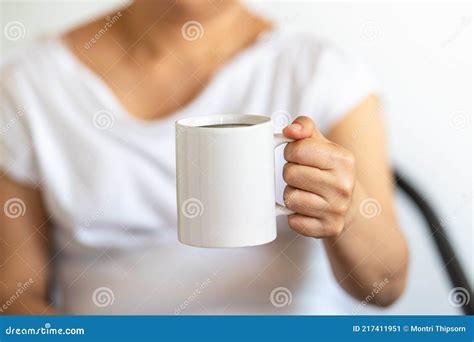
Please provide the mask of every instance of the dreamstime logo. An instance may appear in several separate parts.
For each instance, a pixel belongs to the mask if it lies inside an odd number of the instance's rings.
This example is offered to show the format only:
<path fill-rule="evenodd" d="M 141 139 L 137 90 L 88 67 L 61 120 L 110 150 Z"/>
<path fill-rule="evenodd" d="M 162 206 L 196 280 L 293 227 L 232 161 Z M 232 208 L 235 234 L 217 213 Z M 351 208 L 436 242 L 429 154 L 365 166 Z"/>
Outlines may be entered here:
<path fill-rule="evenodd" d="M 91 39 L 84 44 L 85 49 L 89 49 L 102 37 L 106 34 L 109 29 L 111 29 L 114 24 L 122 17 L 122 13 L 120 11 L 118 12 L 112 16 L 108 16 L 107 15 L 105 24 L 97 31 Z"/>
<path fill-rule="evenodd" d="M 11 198 L 5 202 L 4 205 L 4 212 L 7 217 L 14 219 L 25 215 L 26 211 L 26 206 L 24 202 L 21 199 L 17 198 Z"/>
<path fill-rule="evenodd" d="M 16 41 L 25 38 L 26 34 L 26 29 L 24 25 L 21 22 L 17 21 L 11 21 L 6 24 L 4 28 L 4 34 L 6 38 L 7 39 L 11 41 Z"/>
<path fill-rule="evenodd" d="M 274 307 L 280 308 L 291 305 L 292 301 L 292 295 L 291 291 L 287 288 L 283 287 L 278 287 L 274 289 L 273 289 L 270 295 L 270 299 L 271 303 Z"/>
<path fill-rule="evenodd" d="M 440 223 L 441 227 L 445 228 L 446 226 L 450 224 L 450 219 L 442 218 L 441 220 L 440 218 Z"/>
<path fill-rule="evenodd" d="M 463 130 L 467 128 L 469 126 L 470 122 L 469 117 L 467 113 L 463 111 L 456 111 L 451 115 L 450 120 L 450 126 L 454 128 L 459 130 Z"/>
<path fill-rule="evenodd" d="M 26 282 L 22 283 L 23 282 L 18 282 L 17 285 L 17 290 L 7 299 L 5 303 L 3 303 L 0 307 L 0 312 L 4 312 L 31 286 L 34 282 L 33 278 L 29 278 Z"/>
<path fill-rule="evenodd" d="M 1 136 L 5 134 L 20 121 L 21 117 L 25 116 L 25 112 L 24 108 L 22 108 L 15 113 L 15 116 L 6 122 L 0 127 L 0 136 Z"/>
<path fill-rule="evenodd" d="M 354 313 L 358 313 L 362 308 L 366 306 L 374 300 L 377 294 L 381 292 L 389 282 L 389 278 L 385 278 L 383 281 L 379 282 L 375 282 L 373 283 L 373 287 L 371 293 L 367 295 L 364 299 L 356 308 Z"/>
<path fill-rule="evenodd" d="M 373 218 L 381 213 L 381 206 L 379 202 L 376 199 L 372 198 L 368 198 L 364 200 L 360 204 L 359 208 L 361 215 L 365 217 L 366 218 Z"/>
<path fill-rule="evenodd" d="M 202 25 L 200 22 L 192 20 L 187 22 L 183 25 L 181 30 L 182 36 L 185 40 L 190 41 L 194 41 L 202 38 L 204 34 L 204 30 Z"/>
<path fill-rule="evenodd" d="M 177 126 L 176 131 L 176 138 L 178 138 L 182 136 L 187 130 L 188 128 L 184 126 L 179 126 L 181 125 Z"/>
<path fill-rule="evenodd" d="M 104 307 L 112 305 L 115 299 L 113 291 L 110 288 L 106 287 L 99 287 L 93 292 L 92 299 L 93 303 L 98 307 Z"/>
<path fill-rule="evenodd" d="M 189 198 L 182 203 L 181 210 L 183 215 L 188 218 L 194 218 L 202 215 L 204 210 L 202 202 L 199 199 L 195 198 Z"/>
<path fill-rule="evenodd" d="M 179 306 L 175 308 L 174 313 L 176 315 L 180 315 L 190 304 L 196 300 L 198 296 L 202 294 L 207 287 L 212 283 L 212 280 L 208 277 L 201 283 L 196 283 L 196 287 L 193 291 Z"/>
<path fill-rule="evenodd" d="M 290 124 L 292 120 L 292 117 L 290 113 L 286 111 L 282 110 L 276 110 L 271 116 L 272 123 L 274 128 L 280 130 L 284 128 Z"/>
<path fill-rule="evenodd" d="M 104 110 L 100 110 L 95 113 L 93 117 L 93 123 L 95 127 L 101 130 L 106 130 L 112 128 L 115 122 L 115 120 L 114 116 L 111 112 Z"/>
<path fill-rule="evenodd" d="M 380 36 L 381 31 L 379 26 L 376 22 L 372 21 L 368 21 L 362 26 L 361 35 L 362 38 L 369 41 L 373 41 L 379 38 Z"/>
<path fill-rule="evenodd" d="M 110 206 L 110 201 L 108 200 L 107 199 L 103 206 L 98 207 L 96 211 L 89 217 L 82 222 L 85 228 L 90 228 L 93 223 L 97 221 L 104 213 Z"/>
<path fill-rule="evenodd" d="M 451 306 L 456 307 L 461 307 L 467 305 L 470 301 L 470 295 L 469 291 L 465 288 L 461 287 L 455 287 L 449 292 L 448 297 L 448 301 Z"/>
<path fill-rule="evenodd" d="M 286 206 L 290 205 L 294 197 L 299 194 L 299 190 L 298 189 L 294 189 L 294 191 L 292 191 L 290 195 L 288 195 L 284 194 L 284 203 Z"/>
<path fill-rule="evenodd" d="M 468 16 L 463 16 L 460 22 L 454 31 L 442 42 L 441 47 L 445 48 L 447 46 L 452 42 L 456 40 L 460 33 L 464 31 L 464 29 L 470 25 L 472 18 Z"/>

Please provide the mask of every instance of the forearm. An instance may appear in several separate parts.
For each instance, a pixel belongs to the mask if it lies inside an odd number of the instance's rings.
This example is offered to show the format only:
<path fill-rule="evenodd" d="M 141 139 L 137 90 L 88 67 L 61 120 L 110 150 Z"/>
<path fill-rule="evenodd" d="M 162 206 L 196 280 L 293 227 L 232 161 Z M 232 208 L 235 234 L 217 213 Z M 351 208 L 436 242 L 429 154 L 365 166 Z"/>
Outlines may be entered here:
<path fill-rule="evenodd" d="M 31 262 L 29 267 L 24 260 L 18 257 L 18 254 L 9 254 L 14 256 L 7 258 L 0 258 L 1 260 L 5 260 L 0 268 L 0 304 L 0 315 L 28 315 L 32 314 L 39 315 L 51 315 L 58 314 L 53 308 L 48 299 L 48 281 L 49 277 L 46 258 L 39 258 Z"/>
<path fill-rule="evenodd" d="M 19 204 L 27 208 L 23 216 L 13 217 L 6 215 L 0 215 L 0 315 L 55 314 L 48 301 L 49 257 L 49 244 L 48 217 L 42 202 L 42 196 L 38 189 L 28 187 L 4 176 L 0 181 L 0 203 L 5 203 L 12 198 L 19 198 Z"/>
<path fill-rule="evenodd" d="M 398 298 L 405 286 L 408 257 L 408 249 L 404 238 L 399 230 L 397 221 L 391 208 L 384 208 L 374 201 L 368 200 L 369 196 L 360 183 L 356 183 L 353 194 L 350 208 L 347 214 L 345 228 L 339 236 L 325 239 L 324 243 L 334 275 L 339 283 L 346 291 L 359 300 L 365 300 L 369 295 L 371 303 L 384 306 L 390 304 Z"/>
<path fill-rule="evenodd" d="M 9 305 L 7 305 L 8 299 L 2 305 L 0 313 L 2 315 L 58 315 L 59 313 L 45 300 L 39 297 L 33 296 L 26 296 L 17 300 Z"/>
<path fill-rule="evenodd" d="M 44 272 L 38 272 L 30 277 L 28 273 L 24 269 L 20 268 L 12 269 L 12 263 L 7 261 L 0 269 L 0 282 L 3 286 L 0 289 L 0 315 L 52 315 L 59 314 L 53 307 L 48 298 L 47 282 L 46 280 L 47 274 Z"/>

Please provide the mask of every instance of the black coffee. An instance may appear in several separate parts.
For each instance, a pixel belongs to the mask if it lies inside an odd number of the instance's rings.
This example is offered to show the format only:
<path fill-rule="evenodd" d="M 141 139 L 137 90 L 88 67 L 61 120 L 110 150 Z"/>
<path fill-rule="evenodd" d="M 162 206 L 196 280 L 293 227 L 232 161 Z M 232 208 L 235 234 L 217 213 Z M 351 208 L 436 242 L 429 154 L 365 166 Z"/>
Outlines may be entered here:
<path fill-rule="evenodd" d="M 252 124 L 217 124 L 215 125 L 209 125 L 201 126 L 199 127 L 210 128 L 230 128 L 241 127 L 252 126 Z"/>

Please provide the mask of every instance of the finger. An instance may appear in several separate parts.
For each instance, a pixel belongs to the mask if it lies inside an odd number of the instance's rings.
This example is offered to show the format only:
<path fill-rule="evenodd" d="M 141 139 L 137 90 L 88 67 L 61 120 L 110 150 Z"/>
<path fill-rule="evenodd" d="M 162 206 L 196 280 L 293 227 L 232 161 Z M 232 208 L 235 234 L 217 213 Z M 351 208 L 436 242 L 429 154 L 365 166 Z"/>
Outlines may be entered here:
<path fill-rule="evenodd" d="M 286 183 L 292 187 L 311 192 L 311 193 L 316 194 L 328 201 L 336 182 L 335 177 L 331 172 L 308 166 L 291 163 L 286 163 L 283 168 L 283 177 Z"/>
<path fill-rule="evenodd" d="M 336 147 L 329 143 L 314 139 L 306 139 L 304 140 L 300 140 L 289 143 L 285 146 L 284 153 L 284 158 L 289 162 L 315 167 L 326 170 L 335 168 L 337 160 Z"/>
<path fill-rule="evenodd" d="M 308 237 L 321 238 L 329 236 L 328 232 L 325 232 L 323 221 L 317 218 L 311 217 L 306 216 L 298 214 L 288 215 L 288 225 L 295 231 L 300 234 Z"/>
<path fill-rule="evenodd" d="M 291 186 L 286 186 L 284 193 L 284 202 L 287 208 L 291 209 L 298 214 L 316 218 L 323 217 L 324 213 L 330 210 L 330 204 L 321 197 L 313 193 L 298 189 Z"/>
<path fill-rule="evenodd" d="M 283 129 L 283 134 L 287 137 L 292 139 L 299 140 L 313 136 L 314 126 L 312 119 L 308 117 L 304 116 L 298 116 L 290 125 Z"/>
<path fill-rule="evenodd" d="M 295 214 L 288 216 L 288 223 L 290 227 L 297 232 L 305 236 L 317 238 L 324 238 L 333 236 L 337 236 L 341 231 L 341 222 L 336 222 L 336 221 L 332 224 L 327 224 L 325 221 L 318 218 L 310 217 L 298 214 Z"/>

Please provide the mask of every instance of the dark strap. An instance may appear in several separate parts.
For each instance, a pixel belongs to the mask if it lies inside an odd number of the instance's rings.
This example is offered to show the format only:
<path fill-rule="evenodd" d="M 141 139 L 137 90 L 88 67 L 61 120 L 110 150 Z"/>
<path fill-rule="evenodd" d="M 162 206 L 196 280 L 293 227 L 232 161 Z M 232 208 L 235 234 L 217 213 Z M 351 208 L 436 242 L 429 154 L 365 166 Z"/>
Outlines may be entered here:
<path fill-rule="evenodd" d="M 407 194 L 421 212 L 425 220 L 436 245 L 438 251 L 452 284 L 453 288 L 463 288 L 469 294 L 467 303 L 461 307 L 466 315 L 474 315 L 474 308 L 472 300 L 473 296 L 472 289 L 469 283 L 463 268 L 448 238 L 448 236 L 439 218 L 434 211 L 431 205 L 409 181 L 404 176 L 402 177 L 400 172 L 395 169 L 394 173 L 398 186 L 403 192 Z"/>

